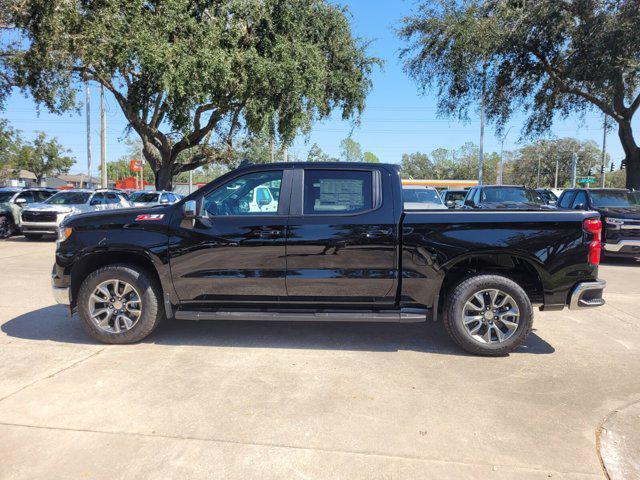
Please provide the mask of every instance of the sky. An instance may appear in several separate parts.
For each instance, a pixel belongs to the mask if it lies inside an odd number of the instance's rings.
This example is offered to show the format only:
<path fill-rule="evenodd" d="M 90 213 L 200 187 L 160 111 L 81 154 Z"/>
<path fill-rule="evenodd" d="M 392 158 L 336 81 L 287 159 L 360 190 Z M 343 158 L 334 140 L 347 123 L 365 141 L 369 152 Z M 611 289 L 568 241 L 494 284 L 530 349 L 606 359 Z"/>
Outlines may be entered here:
<path fill-rule="evenodd" d="M 337 115 L 315 125 L 310 135 L 298 138 L 290 150 L 303 159 L 314 142 L 330 155 L 338 158 L 340 141 L 349 136 L 361 143 L 364 151 L 371 151 L 385 163 L 399 163 L 403 153 L 422 152 L 428 153 L 438 148 L 458 148 L 468 141 L 479 143 L 480 128 L 479 115 L 472 116 L 467 123 L 438 116 L 436 92 L 421 94 L 415 82 L 405 74 L 398 52 L 405 45 L 394 33 L 402 18 L 416 11 L 416 0 L 345 0 L 340 3 L 349 7 L 354 36 L 373 41 L 368 52 L 385 62 L 384 69 L 376 69 L 373 78 L 373 88 L 367 100 L 367 106 L 358 126 L 348 121 L 343 121 Z M 51 115 L 44 108 L 39 112 L 33 101 L 15 92 L 7 103 L 7 108 L 0 116 L 6 118 L 30 140 L 39 130 L 57 138 L 77 160 L 73 172 L 87 172 L 86 121 L 84 114 Z M 602 146 L 602 114 L 595 111 L 587 114 L 583 121 L 577 117 L 555 123 L 551 133 L 552 137 L 573 137 L 585 140 L 593 140 Z M 116 160 L 126 153 L 126 122 L 114 99 L 107 93 L 106 98 L 107 144 L 107 161 Z M 93 84 L 91 99 L 91 119 L 92 172 L 96 174 L 100 156 L 100 96 L 98 87 Z M 507 128 L 511 129 L 504 143 L 505 150 L 518 149 L 523 117 L 516 114 Z M 616 134 L 612 132 L 608 134 L 607 150 L 617 164 L 624 156 Z M 485 150 L 500 152 L 501 144 L 492 127 L 488 126 L 485 141 Z"/>

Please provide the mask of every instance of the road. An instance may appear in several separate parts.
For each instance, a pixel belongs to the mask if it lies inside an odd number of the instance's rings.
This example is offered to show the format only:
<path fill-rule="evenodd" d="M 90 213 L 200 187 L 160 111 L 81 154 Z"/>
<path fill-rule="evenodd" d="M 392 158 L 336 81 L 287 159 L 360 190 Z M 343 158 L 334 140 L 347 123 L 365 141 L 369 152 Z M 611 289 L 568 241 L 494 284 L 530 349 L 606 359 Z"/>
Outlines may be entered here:
<path fill-rule="evenodd" d="M 589 311 L 536 313 L 535 329 L 523 348 L 505 358 L 480 358 L 467 355 L 454 346 L 438 323 L 412 325 L 279 323 L 165 322 L 145 343 L 128 346 L 107 346 L 94 343 L 83 333 L 77 319 L 69 318 L 64 307 L 55 306 L 48 283 L 55 245 L 48 242 L 28 242 L 19 237 L 0 243 L 0 452 L 0 479 L 68 478 L 73 479 L 176 478 L 203 479 L 487 479 L 604 479 L 599 452 L 606 449 L 605 462 L 625 460 L 613 444 L 598 447 L 603 430 L 609 438 L 628 439 L 625 452 L 636 450 L 624 432 L 609 432 L 607 424 L 640 431 L 640 415 L 627 415 L 632 420 L 616 421 L 614 414 L 640 401 L 640 264 L 618 262 L 601 266 L 601 277 L 609 281 L 606 307 Z"/>

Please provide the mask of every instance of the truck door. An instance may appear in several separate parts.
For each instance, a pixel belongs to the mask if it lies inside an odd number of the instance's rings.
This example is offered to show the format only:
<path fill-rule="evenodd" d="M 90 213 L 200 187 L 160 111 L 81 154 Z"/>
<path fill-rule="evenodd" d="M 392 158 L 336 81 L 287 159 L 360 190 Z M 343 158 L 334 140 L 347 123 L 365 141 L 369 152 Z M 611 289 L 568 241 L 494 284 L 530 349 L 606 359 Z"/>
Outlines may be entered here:
<path fill-rule="evenodd" d="M 289 301 L 304 303 L 325 302 L 333 306 L 341 304 L 370 304 L 376 302 L 393 302 L 397 273 L 396 249 L 397 245 L 397 227 L 394 221 L 393 193 L 390 175 L 384 169 L 368 168 L 363 165 L 363 169 L 345 169 L 321 167 L 312 167 L 296 170 L 294 178 L 289 225 L 287 229 L 287 288 Z"/>
<path fill-rule="evenodd" d="M 285 278 L 286 272 L 285 243 L 285 230 L 287 222 L 288 196 L 283 192 L 290 187 L 290 169 L 267 169 L 240 174 L 204 193 L 198 200 L 201 207 L 201 218 L 194 221 L 192 225 L 185 225 L 179 218 L 174 221 L 174 231 L 170 238 L 171 272 L 177 294 L 182 302 L 227 304 L 232 303 L 283 301 L 286 296 Z M 279 203 L 273 211 L 263 211 L 252 206 L 256 190 L 263 187 L 278 192 Z"/>

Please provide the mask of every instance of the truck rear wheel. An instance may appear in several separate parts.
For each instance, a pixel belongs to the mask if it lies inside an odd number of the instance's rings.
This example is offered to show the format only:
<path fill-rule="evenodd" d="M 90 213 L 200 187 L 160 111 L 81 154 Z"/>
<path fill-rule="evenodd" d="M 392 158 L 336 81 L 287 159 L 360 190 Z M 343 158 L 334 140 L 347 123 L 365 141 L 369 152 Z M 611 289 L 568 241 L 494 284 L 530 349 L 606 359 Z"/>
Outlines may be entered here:
<path fill-rule="evenodd" d="M 78 294 L 77 307 L 82 326 L 92 338 L 109 344 L 125 344 L 138 342 L 148 336 L 156 327 L 165 314 L 161 300 L 162 296 L 161 289 L 153 277 L 144 270 L 134 266 L 116 264 L 101 268 L 92 273 L 83 281 Z"/>
<path fill-rule="evenodd" d="M 510 279 L 499 275 L 478 275 L 464 280 L 453 289 L 446 310 L 444 322 L 449 335 L 461 348 L 473 354 L 487 356 L 501 356 L 509 353 L 521 345 L 526 339 L 532 327 L 533 317 L 533 308 L 525 291 L 516 283 Z"/>

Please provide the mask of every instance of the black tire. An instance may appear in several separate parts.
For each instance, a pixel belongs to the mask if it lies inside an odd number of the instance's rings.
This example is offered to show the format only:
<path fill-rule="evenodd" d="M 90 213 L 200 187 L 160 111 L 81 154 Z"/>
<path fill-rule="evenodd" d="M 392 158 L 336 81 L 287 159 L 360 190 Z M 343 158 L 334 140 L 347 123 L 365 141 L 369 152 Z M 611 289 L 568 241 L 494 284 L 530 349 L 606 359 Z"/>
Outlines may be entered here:
<path fill-rule="evenodd" d="M 43 236 L 43 234 L 37 234 L 29 233 L 25 233 L 24 235 L 27 240 L 34 241 L 41 240 Z"/>
<path fill-rule="evenodd" d="M 0 239 L 5 239 L 10 237 L 14 233 L 15 227 L 11 218 L 3 214 L 0 218 Z"/>
<path fill-rule="evenodd" d="M 532 328 L 533 320 L 533 309 L 529 298 L 524 290 L 511 279 L 498 275 L 485 274 L 466 278 L 457 285 L 450 293 L 448 302 L 445 307 L 444 324 L 449 335 L 458 346 L 470 353 L 483 356 L 505 356 L 523 344 Z M 517 305 L 520 314 L 515 331 L 510 337 L 501 342 L 483 343 L 473 337 L 464 325 L 463 318 L 463 310 L 467 302 L 475 294 L 488 289 L 496 289 L 510 295 Z"/>
<path fill-rule="evenodd" d="M 145 270 L 135 266 L 120 264 L 115 264 L 98 269 L 85 278 L 79 290 L 77 302 L 77 310 L 84 330 L 94 339 L 104 343 L 115 344 L 127 344 L 139 342 L 153 332 L 165 315 L 162 299 L 162 291 L 156 280 Z M 93 322 L 89 310 L 89 301 L 90 297 L 99 284 L 109 280 L 119 280 L 129 283 L 139 292 L 142 304 L 140 317 L 130 330 L 119 333 L 115 333 L 104 331 Z"/>

